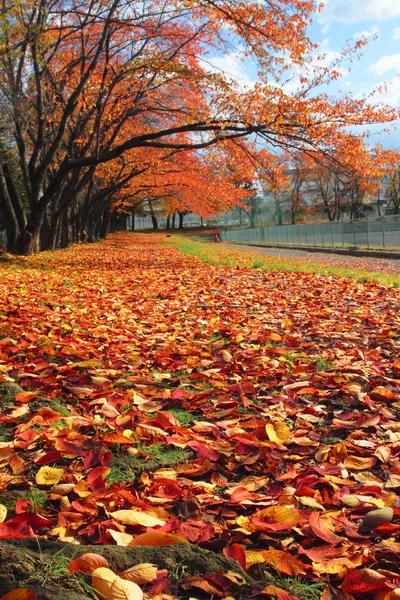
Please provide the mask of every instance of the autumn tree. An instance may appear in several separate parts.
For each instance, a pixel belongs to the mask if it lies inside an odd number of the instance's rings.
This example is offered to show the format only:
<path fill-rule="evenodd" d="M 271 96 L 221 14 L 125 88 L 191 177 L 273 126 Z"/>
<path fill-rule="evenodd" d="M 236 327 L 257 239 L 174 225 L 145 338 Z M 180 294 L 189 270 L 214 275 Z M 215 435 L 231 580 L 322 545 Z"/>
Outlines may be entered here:
<path fill-rule="evenodd" d="M 312 0 L 281 0 L 275 4 L 244 0 L 148 0 L 133 4 L 124 0 L 85 0 L 75 3 L 53 0 L 13 2 L 4 0 L 0 20 L 0 91 L 5 104 L 4 117 L 6 140 L 18 166 L 21 192 L 16 184 L 18 177 L 8 170 L 17 194 L 10 197 L 11 214 L 16 230 L 10 245 L 19 254 L 29 254 L 41 248 L 58 246 L 64 227 L 72 223 L 71 236 L 78 236 L 80 219 L 93 221 L 91 226 L 95 231 L 107 212 L 115 190 L 106 193 L 98 167 L 112 162 L 130 152 L 131 178 L 153 167 L 154 151 L 190 151 L 208 148 L 227 140 L 258 136 L 264 145 L 299 147 L 324 150 L 335 143 L 347 126 L 395 119 L 397 111 L 369 106 L 366 101 L 347 98 L 334 99 L 312 93 L 324 80 L 337 75 L 325 68 L 302 78 L 297 91 L 289 95 L 276 84 L 291 65 L 301 67 L 314 48 L 305 32 L 316 5 Z M 232 50 L 228 35 L 259 63 L 260 82 L 244 91 L 221 73 L 210 72 L 204 58 Z M 0 199 L 4 210 L 4 194 Z"/>
<path fill-rule="evenodd" d="M 396 215 L 400 214 L 400 158 L 396 151 L 391 158 L 388 170 L 385 175 L 386 178 L 384 196 L 392 212 Z"/>

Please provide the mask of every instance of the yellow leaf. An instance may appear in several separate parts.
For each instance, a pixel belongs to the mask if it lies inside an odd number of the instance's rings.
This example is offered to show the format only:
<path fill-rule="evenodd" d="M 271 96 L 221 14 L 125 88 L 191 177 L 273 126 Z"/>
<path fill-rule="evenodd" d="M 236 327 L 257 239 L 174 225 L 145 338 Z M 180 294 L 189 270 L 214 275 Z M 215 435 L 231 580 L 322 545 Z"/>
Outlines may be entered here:
<path fill-rule="evenodd" d="M 256 564 L 261 564 L 265 562 L 265 560 L 263 556 L 260 552 L 251 550 L 245 550 L 246 566 L 246 570 L 250 567 Z"/>
<path fill-rule="evenodd" d="M 284 319 L 286 320 L 282 321 L 281 326 L 282 329 L 287 329 L 292 327 L 293 326 L 293 322 L 289 319 Z"/>
<path fill-rule="evenodd" d="M 39 470 L 36 475 L 35 481 L 39 485 L 52 486 L 59 483 L 63 476 L 63 468 L 54 468 L 46 466 L 42 466 Z"/>
<path fill-rule="evenodd" d="M 0 523 L 4 522 L 7 516 L 7 509 L 4 505 L 0 504 Z"/>
<path fill-rule="evenodd" d="M 110 589 L 113 582 L 117 576 L 114 572 L 109 569 L 105 567 L 101 567 L 92 572 L 92 585 L 97 592 L 99 596 L 103 599 L 108 597 L 108 593 Z"/>
<path fill-rule="evenodd" d="M 121 578 L 132 582 L 138 584 L 142 584 L 150 582 L 156 579 L 158 570 L 156 565 L 149 563 L 144 563 L 137 565 L 120 574 Z"/>
<path fill-rule="evenodd" d="M 281 422 L 274 423 L 268 423 L 265 427 L 267 435 L 269 440 L 279 445 L 283 445 L 289 438 L 290 434 L 290 429 L 285 423 Z"/>
<path fill-rule="evenodd" d="M 103 363 L 99 360 L 95 359 L 89 359 L 91 360 L 82 361 L 74 363 L 71 366 L 74 368 L 78 367 L 80 368 L 97 367 L 101 367 Z"/>
<path fill-rule="evenodd" d="M 157 518 L 149 514 L 143 512 L 132 510 L 118 510 L 120 511 L 111 512 L 110 514 L 112 518 L 121 523 L 128 525 L 141 525 L 145 527 L 153 527 L 159 525 L 161 526 L 165 524 L 166 521 Z"/>
<path fill-rule="evenodd" d="M 130 581 L 122 579 L 123 578 L 117 576 L 114 580 L 108 592 L 107 600 L 143 600 L 143 595 L 142 591 L 138 585 Z"/>

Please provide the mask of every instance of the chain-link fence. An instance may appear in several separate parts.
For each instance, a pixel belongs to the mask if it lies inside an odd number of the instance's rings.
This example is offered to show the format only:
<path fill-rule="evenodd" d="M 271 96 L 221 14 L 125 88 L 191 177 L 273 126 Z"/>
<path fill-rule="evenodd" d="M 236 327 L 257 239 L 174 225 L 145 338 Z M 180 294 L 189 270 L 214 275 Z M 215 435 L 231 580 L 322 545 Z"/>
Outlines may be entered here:
<path fill-rule="evenodd" d="M 337 247 L 346 248 L 355 246 L 380 249 L 400 247 L 400 215 L 368 219 L 348 222 L 344 221 L 330 222 L 316 222 L 294 225 L 271 226 L 255 228 L 239 229 L 233 229 L 223 228 L 221 232 L 221 241 L 229 241 L 255 243 L 263 243 L 293 245 L 301 245 L 321 247 Z"/>

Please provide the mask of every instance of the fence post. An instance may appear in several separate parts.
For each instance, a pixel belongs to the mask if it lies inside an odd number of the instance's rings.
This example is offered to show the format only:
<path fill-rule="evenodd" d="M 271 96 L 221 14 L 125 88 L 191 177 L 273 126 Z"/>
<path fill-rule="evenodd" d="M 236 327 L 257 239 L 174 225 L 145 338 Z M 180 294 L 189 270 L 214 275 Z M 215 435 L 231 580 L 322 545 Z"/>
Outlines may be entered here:
<path fill-rule="evenodd" d="M 367 247 L 369 250 L 370 246 L 369 242 L 370 240 L 370 234 L 369 219 L 367 219 Z"/>
<path fill-rule="evenodd" d="M 383 216 L 382 218 L 382 236 L 383 248 L 385 248 L 385 221 Z"/>

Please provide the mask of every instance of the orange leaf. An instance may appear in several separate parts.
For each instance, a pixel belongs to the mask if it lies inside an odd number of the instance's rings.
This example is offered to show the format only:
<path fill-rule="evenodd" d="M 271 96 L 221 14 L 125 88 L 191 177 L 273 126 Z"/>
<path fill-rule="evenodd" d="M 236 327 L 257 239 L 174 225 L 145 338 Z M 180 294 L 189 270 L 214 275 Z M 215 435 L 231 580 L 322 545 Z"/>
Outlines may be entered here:
<path fill-rule="evenodd" d="M 16 395 L 14 400 L 18 403 L 24 404 L 28 403 L 37 397 L 37 393 L 29 392 L 22 392 Z"/>
<path fill-rule="evenodd" d="M 266 551 L 263 550 L 258 552 L 264 557 L 265 562 L 275 567 L 280 572 L 290 576 L 295 576 L 295 577 L 306 574 L 305 566 L 302 562 L 287 552 L 278 550 L 272 548 Z"/>
<path fill-rule="evenodd" d="M 24 588 L 19 588 L 14 590 L 7 593 L 0 598 L 0 600 L 36 600 L 36 596 L 35 591 L 30 589 Z"/>
<path fill-rule="evenodd" d="M 103 444 L 107 446 L 112 446 L 117 444 L 124 445 L 137 445 L 137 441 L 129 438 L 121 434 L 115 433 L 111 433 L 103 435 L 102 440 Z"/>
<path fill-rule="evenodd" d="M 329 526 L 326 520 L 317 512 L 312 512 L 309 518 L 309 524 L 312 531 L 317 537 L 331 544 L 335 544 L 344 539 L 335 534 Z"/>
<path fill-rule="evenodd" d="M 78 557 L 69 563 L 67 567 L 70 571 L 87 572 L 92 572 L 101 567 L 109 567 L 108 561 L 102 556 L 98 554 L 94 553 L 87 553 Z"/>
<path fill-rule="evenodd" d="M 153 531 L 136 536 L 129 544 L 129 546 L 166 546 L 175 544 L 180 543 L 189 543 L 187 539 L 183 536 L 179 534 L 172 534 L 164 532 Z"/>
<path fill-rule="evenodd" d="M 375 464 L 377 460 L 375 456 L 367 457 L 363 457 L 351 455 L 345 458 L 343 463 L 345 467 L 350 469 L 357 470 L 368 470 L 372 468 Z"/>

